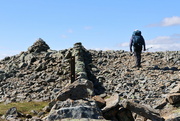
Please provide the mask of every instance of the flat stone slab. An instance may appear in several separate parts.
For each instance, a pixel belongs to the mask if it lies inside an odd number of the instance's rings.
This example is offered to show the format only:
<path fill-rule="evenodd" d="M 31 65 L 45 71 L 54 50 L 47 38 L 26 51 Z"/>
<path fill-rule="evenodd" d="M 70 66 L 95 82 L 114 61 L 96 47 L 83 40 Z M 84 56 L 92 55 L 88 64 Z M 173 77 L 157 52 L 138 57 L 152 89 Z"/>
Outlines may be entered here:
<path fill-rule="evenodd" d="M 116 93 L 109 98 L 105 99 L 106 105 L 102 110 L 104 112 L 105 112 L 117 106 L 118 105 L 119 105 L 120 98 L 118 94 Z"/>

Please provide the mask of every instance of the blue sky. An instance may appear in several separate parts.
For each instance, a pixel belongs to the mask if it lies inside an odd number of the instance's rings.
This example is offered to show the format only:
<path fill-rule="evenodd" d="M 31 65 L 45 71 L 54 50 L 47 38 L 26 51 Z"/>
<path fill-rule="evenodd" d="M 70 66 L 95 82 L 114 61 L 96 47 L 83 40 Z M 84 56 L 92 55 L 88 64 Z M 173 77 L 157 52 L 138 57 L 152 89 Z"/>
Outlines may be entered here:
<path fill-rule="evenodd" d="M 133 31 L 136 29 L 142 30 L 142 34 L 146 41 L 147 48 L 152 48 L 148 51 L 162 51 L 171 50 L 169 51 L 179 50 L 180 44 L 180 1 L 178 0 L 132 0 L 0 0 L 0 60 L 6 56 L 18 54 L 22 51 L 26 51 L 38 38 L 42 38 L 50 47 L 53 50 L 58 50 L 67 49 L 74 46 L 72 45 L 77 42 L 82 42 L 85 48 L 89 49 L 112 50 L 125 50 L 129 51 L 129 41 Z"/>

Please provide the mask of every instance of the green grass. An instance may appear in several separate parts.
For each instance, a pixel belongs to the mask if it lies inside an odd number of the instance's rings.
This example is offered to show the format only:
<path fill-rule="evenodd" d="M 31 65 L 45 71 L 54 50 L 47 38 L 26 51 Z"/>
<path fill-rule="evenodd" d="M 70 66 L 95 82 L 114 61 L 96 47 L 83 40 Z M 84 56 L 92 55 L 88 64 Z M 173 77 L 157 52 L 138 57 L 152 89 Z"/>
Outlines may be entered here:
<path fill-rule="evenodd" d="M 172 111 L 174 113 L 180 113 L 180 108 L 177 109 Z"/>
<path fill-rule="evenodd" d="M 16 107 L 19 113 L 20 112 L 24 114 L 32 114 L 31 111 L 34 110 L 39 112 L 40 111 L 46 106 L 47 106 L 49 102 L 18 102 L 14 103 L 10 103 L 8 104 L 0 103 L 0 116 L 4 115 L 7 111 L 9 109 L 13 107 Z"/>

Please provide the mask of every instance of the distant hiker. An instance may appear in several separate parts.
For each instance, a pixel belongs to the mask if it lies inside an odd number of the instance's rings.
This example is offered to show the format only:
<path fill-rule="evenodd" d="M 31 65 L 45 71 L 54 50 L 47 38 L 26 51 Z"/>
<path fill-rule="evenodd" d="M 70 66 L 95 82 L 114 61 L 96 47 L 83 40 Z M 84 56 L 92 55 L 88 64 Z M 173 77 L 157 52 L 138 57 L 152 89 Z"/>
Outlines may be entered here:
<path fill-rule="evenodd" d="M 141 36 L 141 31 L 139 30 L 135 30 L 133 33 L 133 34 L 130 41 L 130 52 L 132 52 L 132 47 L 133 45 L 134 56 L 135 54 L 136 63 L 135 67 L 141 67 L 141 58 L 142 46 L 145 52 L 146 51 L 145 42 L 145 41 L 142 35 Z"/>

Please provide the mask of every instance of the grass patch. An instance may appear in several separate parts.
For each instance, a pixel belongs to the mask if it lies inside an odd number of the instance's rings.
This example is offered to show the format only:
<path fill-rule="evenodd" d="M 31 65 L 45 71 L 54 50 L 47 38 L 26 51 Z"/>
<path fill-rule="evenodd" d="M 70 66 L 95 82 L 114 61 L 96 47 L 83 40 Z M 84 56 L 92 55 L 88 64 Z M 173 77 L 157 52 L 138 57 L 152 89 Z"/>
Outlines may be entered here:
<path fill-rule="evenodd" d="M 180 113 L 180 108 L 177 109 L 172 111 L 174 113 Z"/>
<path fill-rule="evenodd" d="M 31 114 L 32 116 L 31 111 L 31 110 L 35 110 L 39 112 L 40 111 L 46 106 L 47 106 L 49 102 L 13 102 L 15 103 L 3 104 L 5 103 L 0 103 L 0 116 L 4 115 L 7 111 L 9 109 L 13 107 L 16 107 L 19 113 L 20 112 L 24 114 Z"/>

